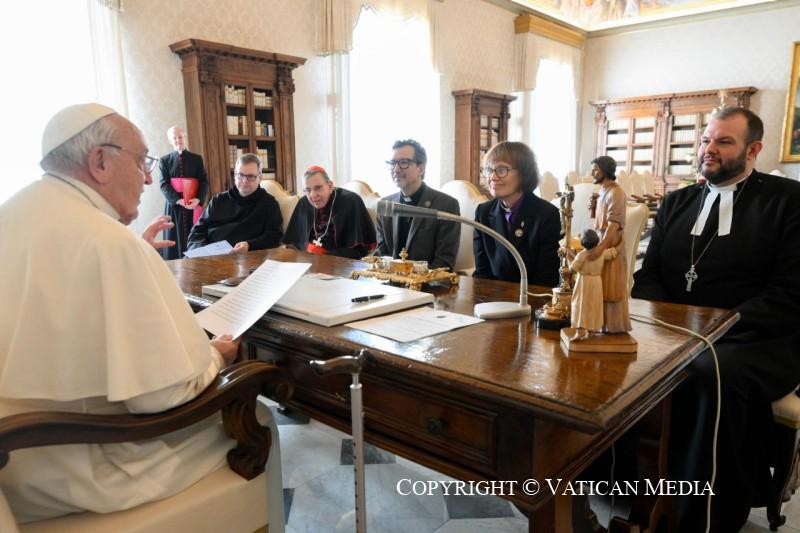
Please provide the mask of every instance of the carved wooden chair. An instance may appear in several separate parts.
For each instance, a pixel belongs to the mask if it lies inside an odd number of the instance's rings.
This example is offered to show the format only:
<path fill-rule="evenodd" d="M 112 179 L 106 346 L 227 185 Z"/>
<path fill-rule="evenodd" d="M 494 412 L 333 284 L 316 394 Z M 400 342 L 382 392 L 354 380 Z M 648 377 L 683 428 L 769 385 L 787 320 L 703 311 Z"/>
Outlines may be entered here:
<path fill-rule="evenodd" d="M 453 180 L 444 184 L 440 190 L 453 197 L 458 201 L 461 215 L 468 218 L 474 218 L 477 206 L 489 200 L 475 184 L 465 180 Z M 473 228 L 465 224 L 461 224 L 459 247 L 453 271 L 467 275 L 471 275 L 475 268 L 475 260 L 473 250 Z"/>
<path fill-rule="evenodd" d="M 782 504 L 790 499 L 798 485 L 798 452 L 800 448 L 800 407 L 800 398 L 797 390 L 772 403 L 772 408 L 775 425 L 773 429 L 774 441 L 774 469 L 772 477 L 773 492 L 769 497 L 769 501 L 767 505 L 767 515 L 771 530 L 775 531 L 785 523 L 786 517 L 780 514 Z"/>
<path fill-rule="evenodd" d="M 88 443 L 118 443 L 151 439 L 189 426 L 221 411 L 225 431 L 237 444 L 227 454 L 228 468 L 224 467 L 170 498 L 141 505 L 131 509 L 105 514 L 87 512 L 21 525 L 16 524 L 6 501 L 0 491 L 0 531 L 7 533 L 97 533 L 101 532 L 150 533 L 169 531 L 218 532 L 282 532 L 284 528 L 283 501 L 281 482 L 280 457 L 276 427 L 273 420 L 266 428 L 256 418 L 257 394 L 269 392 L 285 397 L 290 389 L 281 382 L 282 372 L 275 366 L 264 362 L 244 361 L 222 370 L 212 384 L 191 402 L 162 413 L 142 415 L 94 415 L 60 412 L 28 412 L 0 419 L 0 469 L 14 459 L 13 450 L 43 446 Z"/>
<path fill-rule="evenodd" d="M 288 193 L 278 181 L 271 180 L 262 180 L 260 186 L 276 199 L 280 207 L 282 218 L 282 230 L 285 232 L 294 209 L 299 201 L 299 197 Z"/>

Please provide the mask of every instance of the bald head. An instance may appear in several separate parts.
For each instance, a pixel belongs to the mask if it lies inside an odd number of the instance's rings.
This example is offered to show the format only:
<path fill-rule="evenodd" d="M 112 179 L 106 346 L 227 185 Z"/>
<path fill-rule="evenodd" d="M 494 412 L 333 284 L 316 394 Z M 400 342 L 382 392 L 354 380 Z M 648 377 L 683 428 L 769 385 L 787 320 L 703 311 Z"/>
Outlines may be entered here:
<path fill-rule="evenodd" d="M 185 151 L 187 144 L 187 138 L 185 133 L 183 129 L 177 126 L 171 126 L 167 131 L 167 137 L 170 143 L 176 151 L 181 152 Z"/>

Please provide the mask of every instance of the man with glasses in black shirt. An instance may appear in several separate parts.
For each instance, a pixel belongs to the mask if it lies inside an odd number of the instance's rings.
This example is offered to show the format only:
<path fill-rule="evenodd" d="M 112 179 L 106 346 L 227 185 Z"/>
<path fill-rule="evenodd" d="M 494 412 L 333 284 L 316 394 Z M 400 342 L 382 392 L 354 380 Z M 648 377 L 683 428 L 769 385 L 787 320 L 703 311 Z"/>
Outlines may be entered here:
<path fill-rule="evenodd" d="M 377 217 L 377 254 L 391 256 L 397 258 L 404 247 L 410 260 L 427 261 L 430 268 L 447 267 L 453 269 L 458 251 L 460 235 L 459 224 L 449 221 L 441 221 L 432 218 L 390 217 Z M 455 198 L 427 186 L 424 181 L 427 158 L 425 149 L 415 140 L 409 139 L 394 142 L 392 159 L 387 162 L 393 181 L 401 191 L 382 199 L 394 202 L 448 212 L 456 215 L 460 215 L 459 204 Z"/>
<path fill-rule="evenodd" d="M 261 172 L 262 167 L 260 157 L 249 153 L 241 156 L 237 161 L 235 169 L 235 186 L 214 196 L 189 235 L 188 250 L 225 240 L 233 247 L 231 254 L 277 247 L 282 241 L 282 218 L 278 202 L 260 186 Z"/>

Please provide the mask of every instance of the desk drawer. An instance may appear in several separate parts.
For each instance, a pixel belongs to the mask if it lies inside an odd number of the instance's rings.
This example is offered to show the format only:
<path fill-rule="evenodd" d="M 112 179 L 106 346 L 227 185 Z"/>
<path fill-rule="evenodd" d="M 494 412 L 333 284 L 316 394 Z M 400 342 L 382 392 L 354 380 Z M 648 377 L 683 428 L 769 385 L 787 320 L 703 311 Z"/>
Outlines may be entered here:
<path fill-rule="evenodd" d="M 361 373 L 366 435 L 368 440 L 374 435 L 374 441 L 388 440 L 407 450 L 414 456 L 420 451 L 471 470 L 491 475 L 497 472 L 498 419 L 496 410 L 470 395 L 458 393 L 433 382 L 418 380 L 413 376 L 398 373 L 396 369 L 382 368 L 373 362 Z M 292 404 L 325 422 L 348 431 L 350 415 L 350 377 L 344 374 L 321 379 L 308 366 L 308 360 L 326 356 L 322 354 L 305 353 L 296 349 L 289 351 L 259 340 L 251 339 L 250 355 L 255 358 L 274 362 L 284 367 L 294 383 Z"/>
<path fill-rule="evenodd" d="M 377 376 L 370 375 L 363 378 L 366 427 L 394 437 L 412 446 L 420 448 L 429 453 L 447 458 L 464 466 L 486 472 L 495 471 L 496 414 L 488 410 L 450 398 L 427 388 L 388 380 Z"/>

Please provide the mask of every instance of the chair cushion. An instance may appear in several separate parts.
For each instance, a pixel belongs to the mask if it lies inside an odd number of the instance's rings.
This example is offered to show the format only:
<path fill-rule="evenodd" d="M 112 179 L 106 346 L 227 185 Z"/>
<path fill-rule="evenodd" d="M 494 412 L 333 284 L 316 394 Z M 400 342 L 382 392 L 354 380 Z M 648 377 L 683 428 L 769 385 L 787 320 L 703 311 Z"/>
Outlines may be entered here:
<path fill-rule="evenodd" d="M 772 409 L 774 418 L 777 423 L 796 429 L 800 429 L 800 398 L 794 391 L 784 397 L 772 403 Z"/>
<path fill-rule="evenodd" d="M 31 523 L 19 526 L 20 533 L 60 533 L 67 532 L 96 533 L 113 531 L 117 533 L 135 533 L 177 531 L 191 531 L 195 533 L 213 533 L 224 531 L 250 533 L 268 524 L 267 474 L 263 473 L 252 480 L 246 481 L 227 467 L 223 467 L 185 490 L 170 498 L 146 504 L 127 510 L 108 514 L 84 513 Z M 279 493 L 275 497 L 283 497 Z"/>

